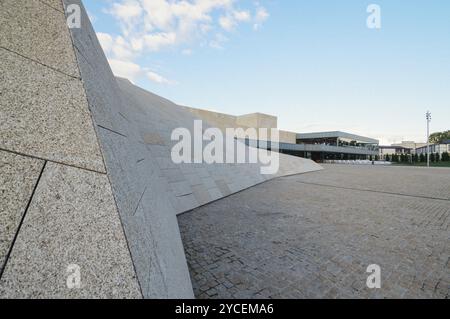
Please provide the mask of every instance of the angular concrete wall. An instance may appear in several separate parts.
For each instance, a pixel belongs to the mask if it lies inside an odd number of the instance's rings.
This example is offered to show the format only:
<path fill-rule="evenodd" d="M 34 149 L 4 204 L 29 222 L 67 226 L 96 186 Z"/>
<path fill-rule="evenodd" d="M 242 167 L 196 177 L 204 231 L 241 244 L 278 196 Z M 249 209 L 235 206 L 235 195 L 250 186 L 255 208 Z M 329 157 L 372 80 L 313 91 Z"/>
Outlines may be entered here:
<path fill-rule="evenodd" d="M 252 114 L 248 114 L 237 117 L 237 124 L 240 125 L 249 127 L 260 128 L 277 128 L 277 117 L 275 116 L 259 113 L 254 113 Z"/>
<path fill-rule="evenodd" d="M 171 159 L 171 149 L 175 142 L 170 140 L 172 130 L 179 127 L 192 129 L 196 116 L 180 106 L 135 86 L 128 81 L 114 77 L 81 2 L 77 0 L 21 0 L 1 0 L 0 5 L 0 118 L 0 185 L 2 193 L 0 205 L 0 297 L 193 298 L 193 293 L 177 222 L 176 215 L 278 176 L 294 174 L 320 169 L 318 165 L 308 160 L 282 155 L 280 171 L 274 176 L 260 175 L 260 164 L 174 164 Z M 82 28 L 67 30 L 63 8 L 73 3 L 82 6 Z M 81 267 L 81 289 L 69 289 L 66 284 L 67 268 L 72 263 Z M 248 153 L 257 151 L 247 147 Z M 212 125 L 205 123 L 204 129 Z"/>
<path fill-rule="evenodd" d="M 156 138 L 149 135 L 147 128 L 151 128 L 152 122 L 145 123 L 148 117 L 143 116 L 143 111 L 122 96 L 121 91 L 113 75 L 84 8 L 81 19 L 82 24 L 80 29 L 70 29 L 82 79 L 89 103 L 89 107 L 93 118 L 105 159 L 106 167 L 128 241 L 138 278 L 144 297 L 149 298 L 193 298 L 193 293 L 175 213 L 169 194 L 165 191 L 158 164 L 161 159 L 150 152 L 145 141 Z M 75 4 L 82 6 L 81 1 L 72 1 L 66 0 L 64 5 Z M 158 123 L 162 128 L 165 123 Z"/>
<path fill-rule="evenodd" d="M 296 144 L 297 142 L 297 133 L 293 132 L 280 130 L 279 133 L 279 139 L 280 143 L 285 143 Z"/>
<path fill-rule="evenodd" d="M 200 109 L 193 108 L 184 106 L 184 108 L 199 118 L 207 122 L 211 125 L 225 132 L 226 128 L 242 128 L 245 130 L 249 128 L 265 128 L 269 129 L 273 128 L 276 129 L 278 120 L 277 117 L 271 115 L 259 113 L 255 113 L 238 116 L 230 115 L 222 113 Z M 296 143 L 296 134 L 297 133 L 279 130 L 279 142 L 284 143 Z M 268 140 L 270 140 L 270 130 L 268 133 Z M 246 137 L 240 134 L 239 138 L 244 138 Z M 260 137 L 265 139 L 267 137 Z"/>
<path fill-rule="evenodd" d="M 261 164 L 214 164 L 210 165 L 204 164 L 173 164 L 171 157 L 171 147 L 178 142 L 171 141 L 171 132 L 177 128 L 188 128 L 192 133 L 194 121 L 199 118 L 177 105 L 169 101 L 137 87 L 127 80 L 118 78 L 117 82 L 124 102 L 122 112 L 132 124 L 131 126 L 137 136 L 141 136 L 142 143 L 146 145 L 149 152 L 148 156 L 156 162 L 160 177 L 164 181 L 161 185 L 162 191 L 170 193 L 170 201 L 173 205 L 177 214 L 184 212 L 250 187 L 269 179 L 279 176 L 295 174 L 320 169 L 319 165 L 306 159 L 280 154 L 280 171 L 274 176 L 260 174 Z M 203 125 L 204 131 L 212 126 L 204 120 Z M 247 152 L 254 152 L 258 150 L 247 148 Z M 233 145 L 241 142 L 232 140 Z"/>
<path fill-rule="evenodd" d="M 199 118 L 220 129 L 224 132 L 226 128 L 237 127 L 237 116 L 206 110 L 193 108 L 189 107 L 185 107 L 185 109 L 192 113 L 195 117 Z"/>

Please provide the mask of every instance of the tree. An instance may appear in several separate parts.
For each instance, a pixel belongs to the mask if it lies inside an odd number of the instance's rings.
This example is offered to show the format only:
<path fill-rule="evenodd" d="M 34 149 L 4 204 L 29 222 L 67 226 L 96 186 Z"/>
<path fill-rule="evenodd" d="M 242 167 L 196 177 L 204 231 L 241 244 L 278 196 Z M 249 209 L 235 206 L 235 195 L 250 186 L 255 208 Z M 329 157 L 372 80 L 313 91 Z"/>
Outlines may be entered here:
<path fill-rule="evenodd" d="M 450 138 L 450 130 L 446 130 L 448 131 L 440 132 L 436 132 L 431 134 L 429 140 L 430 143 L 436 144 L 440 144 L 445 140 L 449 140 Z"/>
<path fill-rule="evenodd" d="M 379 161 L 379 156 L 377 154 L 375 157 L 375 161 Z"/>
<path fill-rule="evenodd" d="M 450 161 L 450 156 L 448 152 L 444 152 L 442 155 L 442 159 L 440 160 L 445 161 Z"/>
<path fill-rule="evenodd" d="M 390 161 L 390 157 L 389 154 L 386 154 L 385 157 L 385 161 Z"/>
<path fill-rule="evenodd" d="M 369 156 L 369 157 L 370 162 L 371 161 L 373 160 L 372 155 Z"/>
<path fill-rule="evenodd" d="M 408 163 L 412 163 L 413 161 L 413 155 L 409 154 L 408 154 L 406 159 Z"/>
<path fill-rule="evenodd" d="M 401 154 L 400 157 L 400 162 L 404 163 L 407 162 L 407 156 L 405 154 Z"/>
<path fill-rule="evenodd" d="M 441 154 L 437 153 L 435 155 L 435 162 L 439 162 L 440 160 L 440 155 Z"/>
<path fill-rule="evenodd" d="M 413 162 L 417 163 L 418 161 L 419 163 L 419 158 L 418 154 L 414 154 L 413 158 Z"/>
<path fill-rule="evenodd" d="M 425 162 L 426 160 L 426 158 L 424 154 L 422 152 L 420 155 L 420 162 Z"/>
<path fill-rule="evenodd" d="M 436 154 L 432 153 L 430 155 L 430 162 L 434 162 L 435 160 L 435 155 Z"/>

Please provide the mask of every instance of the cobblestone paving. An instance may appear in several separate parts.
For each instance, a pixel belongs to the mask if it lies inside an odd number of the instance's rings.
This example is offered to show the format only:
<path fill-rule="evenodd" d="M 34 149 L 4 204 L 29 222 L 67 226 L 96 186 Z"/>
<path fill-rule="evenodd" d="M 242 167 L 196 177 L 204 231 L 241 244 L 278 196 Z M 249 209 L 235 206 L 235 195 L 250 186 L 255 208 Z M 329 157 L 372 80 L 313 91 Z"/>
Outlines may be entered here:
<path fill-rule="evenodd" d="M 195 293 L 198 298 L 450 298 L 450 282 L 450 169 L 427 169 L 421 168 L 346 166 L 326 166 L 323 171 L 281 178 L 257 186 L 182 215 L 178 218 Z M 366 285 L 367 276 L 366 269 L 369 264 L 378 264 L 381 268 L 381 289 L 369 290 Z"/>

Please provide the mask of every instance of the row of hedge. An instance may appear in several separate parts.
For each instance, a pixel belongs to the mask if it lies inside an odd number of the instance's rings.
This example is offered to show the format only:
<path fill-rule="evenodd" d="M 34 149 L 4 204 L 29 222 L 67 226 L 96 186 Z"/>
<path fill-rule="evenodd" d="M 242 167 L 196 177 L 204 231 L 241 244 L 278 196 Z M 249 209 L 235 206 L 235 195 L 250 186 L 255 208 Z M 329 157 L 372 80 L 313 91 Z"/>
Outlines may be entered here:
<path fill-rule="evenodd" d="M 402 163 L 409 163 L 414 162 L 412 163 L 426 162 L 428 157 L 424 154 L 419 154 L 421 155 L 416 154 L 412 155 L 408 154 L 403 154 L 399 155 L 396 154 L 392 155 L 386 155 L 384 160 L 388 161 Z M 445 152 L 441 154 L 437 153 L 431 153 L 430 156 L 430 162 L 446 162 L 450 161 L 450 156 L 448 152 Z"/>

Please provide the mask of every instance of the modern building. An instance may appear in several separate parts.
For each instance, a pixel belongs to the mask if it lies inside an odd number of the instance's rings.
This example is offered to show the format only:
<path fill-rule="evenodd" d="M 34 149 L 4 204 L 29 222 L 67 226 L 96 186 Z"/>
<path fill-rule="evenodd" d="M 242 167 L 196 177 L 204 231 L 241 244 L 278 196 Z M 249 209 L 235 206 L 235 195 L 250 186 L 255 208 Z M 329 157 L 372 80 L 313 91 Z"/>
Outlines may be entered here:
<path fill-rule="evenodd" d="M 278 120 L 276 116 L 262 113 L 253 113 L 238 116 L 201 109 L 189 107 L 183 107 L 196 116 L 217 128 L 221 129 L 225 134 L 226 128 L 242 128 L 245 130 L 252 128 L 257 129 L 261 128 L 272 129 L 277 129 Z M 280 142 L 287 143 L 296 144 L 297 133 L 288 131 L 278 130 L 279 140 Z M 269 130 L 267 136 L 257 136 L 257 140 L 271 140 L 270 132 Z M 243 131 L 241 134 L 236 136 L 236 138 L 244 140 L 248 138 Z"/>
<path fill-rule="evenodd" d="M 296 134 L 296 144 L 290 143 L 280 142 L 280 152 L 287 154 L 308 158 L 318 162 L 326 160 L 361 160 L 373 158 L 378 155 L 379 141 L 371 138 L 344 132 L 338 131 L 330 132 L 302 133 Z"/>
<path fill-rule="evenodd" d="M 416 154 L 416 149 L 426 146 L 426 143 L 417 143 L 413 141 L 403 141 L 400 143 L 393 144 L 389 146 L 384 146 L 384 145 L 379 147 L 379 158 L 381 159 L 385 159 L 386 155 L 392 156 L 393 155 L 399 155 L 397 156 L 406 155 L 412 155 Z"/>
<path fill-rule="evenodd" d="M 379 141 L 371 138 L 339 131 L 310 133 L 300 133 L 278 130 L 279 138 L 279 152 L 282 153 L 310 159 L 319 162 L 330 159 L 341 160 L 357 160 L 375 158 L 378 154 Z M 246 129 L 251 128 L 260 129 L 258 128 L 277 129 L 277 116 L 260 113 L 255 113 L 238 116 L 221 113 L 189 107 L 185 107 L 188 111 L 192 113 L 223 131 L 227 128 L 241 128 Z M 254 139 L 246 135 L 243 133 L 235 137 L 249 144 L 251 140 L 256 145 L 261 146 Z M 271 140 L 270 133 L 267 137 L 257 136 L 258 141 Z"/>
<path fill-rule="evenodd" d="M 417 143 L 413 141 L 402 141 L 401 143 L 393 144 L 392 145 L 392 146 L 397 147 L 401 147 L 405 149 L 410 149 L 410 154 L 414 155 L 416 151 L 417 148 L 422 147 L 428 145 L 425 143 Z M 396 155 L 401 155 L 401 153 L 400 153 Z"/>
<path fill-rule="evenodd" d="M 450 143 L 446 143 L 448 144 L 430 144 L 429 152 L 432 153 L 437 153 L 441 154 L 445 152 L 450 153 Z M 426 155 L 427 153 L 427 146 L 423 146 L 416 149 L 416 153 L 419 155 L 422 154 Z"/>
<path fill-rule="evenodd" d="M 379 158 L 383 160 L 386 159 L 386 156 L 399 155 L 397 156 L 414 154 L 415 150 L 414 148 L 409 148 L 402 146 L 395 145 L 387 146 L 386 146 L 382 145 L 384 146 L 379 146 Z"/>
<path fill-rule="evenodd" d="M 379 159 L 385 159 L 388 154 L 390 156 L 395 155 L 401 156 L 402 155 L 418 155 L 422 154 L 426 155 L 428 151 L 426 143 L 416 143 L 412 141 L 403 141 L 402 143 L 394 144 L 387 146 L 379 146 Z M 439 144 L 430 144 L 429 147 L 430 147 L 429 152 L 432 153 L 437 153 L 441 154 L 445 152 L 450 153 L 450 140 L 446 140 Z"/>

